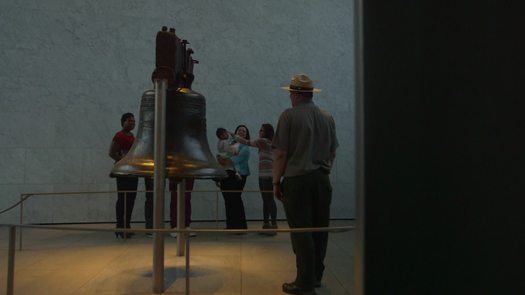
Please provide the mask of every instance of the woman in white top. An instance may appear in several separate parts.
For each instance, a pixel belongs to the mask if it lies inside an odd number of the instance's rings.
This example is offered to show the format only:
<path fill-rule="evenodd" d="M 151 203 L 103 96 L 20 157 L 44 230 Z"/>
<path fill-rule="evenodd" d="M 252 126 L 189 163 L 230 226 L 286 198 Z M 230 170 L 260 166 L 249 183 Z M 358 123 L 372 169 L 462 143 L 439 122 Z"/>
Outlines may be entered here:
<path fill-rule="evenodd" d="M 273 195 L 272 175 L 273 163 L 273 156 L 272 141 L 274 133 L 274 127 L 270 124 L 266 123 L 261 125 L 259 132 L 259 138 L 253 140 L 245 139 L 237 135 L 234 135 L 237 142 L 254 147 L 259 148 L 259 186 L 263 202 L 263 229 L 277 229 L 277 210 L 275 201 Z M 275 232 L 266 234 L 272 236 L 276 234 Z"/>

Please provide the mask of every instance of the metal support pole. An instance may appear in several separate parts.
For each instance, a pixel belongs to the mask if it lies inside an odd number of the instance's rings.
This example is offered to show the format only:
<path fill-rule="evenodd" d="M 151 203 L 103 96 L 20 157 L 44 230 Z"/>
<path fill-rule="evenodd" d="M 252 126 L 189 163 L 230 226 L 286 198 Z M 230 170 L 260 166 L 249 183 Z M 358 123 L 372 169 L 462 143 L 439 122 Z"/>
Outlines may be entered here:
<path fill-rule="evenodd" d="M 365 241 L 365 179 L 365 165 L 364 161 L 365 157 L 365 114 L 364 107 L 365 103 L 364 70 L 364 38 L 363 9 L 365 0 L 358 0 L 354 2 L 355 46 L 355 61 L 356 67 L 355 78 L 355 93 L 356 101 L 355 105 L 356 147 L 356 204 L 356 222 L 357 228 L 355 245 L 354 282 L 355 280 L 354 293 L 358 295 L 366 294 L 365 281 L 365 256 L 366 252 Z"/>
<path fill-rule="evenodd" d="M 7 280 L 7 284 L 6 295 L 10 295 L 14 294 L 14 270 L 15 250 L 16 230 L 16 226 L 10 226 L 9 229 L 9 236 L 8 257 L 8 261 Z"/>
<path fill-rule="evenodd" d="M 155 79 L 154 83 L 155 93 L 155 110 L 154 133 L 154 229 L 160 229 L 164 228 L 164 204 L 166 155 L 165 154 L 165 110 L 167 83 L 167 79 Z M 157 294 L 164 292 L 164 233 L 160 232 L 154 232 L 153 255 L 153 292 Z"/>
<path fill-rule="evenodd" d="M 185 259 L 186 262 L 185 267 L 185 280 L 186 286 L 185 291 L 186 295 L 189 295 L 190 293 L 190 278 L 189 280 L 190 272 L 190 240 L 186 233 L 183 235 L 186 236 L 186 250 Z"/>
<path fill-rule="evenodd" d="M 185 224 L 185 195 L 186 187 L 185 178 L 183 178 L 177 186 L 178 190 L 177 191 L 178 196 L 177 201 L 177 229 L 185 229 L 186 225 Z M 183 256 L 185 251 L 185 239 L 187 238 L 186 234 L 180 233 L 179 231 L 177 242 L 177 256 Z"/>

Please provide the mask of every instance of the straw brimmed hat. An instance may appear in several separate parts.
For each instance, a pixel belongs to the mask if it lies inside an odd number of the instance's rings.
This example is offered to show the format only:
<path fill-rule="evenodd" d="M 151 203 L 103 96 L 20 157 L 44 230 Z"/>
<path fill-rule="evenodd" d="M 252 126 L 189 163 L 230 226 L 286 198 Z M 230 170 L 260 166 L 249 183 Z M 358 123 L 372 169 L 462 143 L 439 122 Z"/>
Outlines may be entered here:
<path fill-rule="evenodd" d="M 313 83 L 313 81 L 305 74 L 298 74 L 293 76 L 290 84 L 291 85 L 282 87 L 280 88 L 288 91 L 305 92 L 319 92 L 322 90 L 318 88 L 314 88 Z"/>

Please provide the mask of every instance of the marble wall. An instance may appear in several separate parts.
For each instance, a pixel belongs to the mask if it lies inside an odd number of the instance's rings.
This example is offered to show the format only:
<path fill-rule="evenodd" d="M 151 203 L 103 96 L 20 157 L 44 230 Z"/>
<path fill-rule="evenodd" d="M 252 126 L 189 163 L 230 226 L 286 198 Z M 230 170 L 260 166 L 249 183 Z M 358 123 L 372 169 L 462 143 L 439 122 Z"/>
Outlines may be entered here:
<path fill-rule="evenodd" d="M 214 132 L 217 127 L 232 129 L 239 124 L 246 124 L 255 137 L 261 123 L 268 122 L 275 124 L 281 111 L 290 106 L 288 94 L 278 87 L 287 84 L 293 73 L 307 72 L 323 91 L 315 97 L 316 103 L 333 114 L 336 121 L 340 145 L 332 177 L 334 187 L 333 218 L 355 218 L 354 65 L 353 0 L 347 0 L 234 0 L 150 1 L 128 0 L 91 1 L 77 0 L 0 0 L 0 211 L 19 201 L 21 193 L 44 192 L 99 192 L 115 190 L 115 182 L 107 176 L 113 164 L 107 153 L 113 134 L 120 129 L 120 115 L 131 110 L 137 117 L 141 93 L 153 87 L 150 78 L 154 66 L 156 33 L 163 25 L 176 28 L 178 36 L 189 41 L 199 63 L 195 68 L 194 90 L 203 94 L 207 100 L 208 141 L 213 148 L 216 143 Z M 24 213 L 27 222 L 101 222 L 114 220 L 115 193 L 33 197 L 28 201 Z M 193 219 L 210 220 L 224 218 L 222 197 L 214 193 L 195 193 L 193 199 Z M 262 211 L 260 196 L 255 193 L 245 193 L 244 197 L 248 219 L 261 219 Z M 253 148 L 250 165 L 252 172 L 245 189 L 257 190 L 257 151 Z M 0 223 L 18 222 L 19 212 L 15 209 L 0 215 Z M 143 220 L 143 195 L 138 195 L 133 220 Z M 214 183 L 208 180 L 197 180 L 195 190 L 215 189 Z M 279 218 L 285 217 L 279 203 Z"/>

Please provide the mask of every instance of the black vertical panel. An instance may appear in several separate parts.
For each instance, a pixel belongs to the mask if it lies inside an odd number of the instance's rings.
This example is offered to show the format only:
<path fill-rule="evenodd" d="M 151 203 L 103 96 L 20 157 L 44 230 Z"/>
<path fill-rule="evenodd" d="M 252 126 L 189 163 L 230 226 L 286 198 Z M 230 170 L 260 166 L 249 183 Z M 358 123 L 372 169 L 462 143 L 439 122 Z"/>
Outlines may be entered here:
<path fill-rule="evenodd" d="M 520 21 L 519 8 L 506 3 L 494 1 L 463 2 L 432 1 L 367 1 L 363 2 L 364 31 L 365 187 L 365 294 L 525 294 L 523 279 L 525 275 L 525 169 L 525 97 L 522 90 L 525 84 L 522 41 L 525 27 Z"/>

